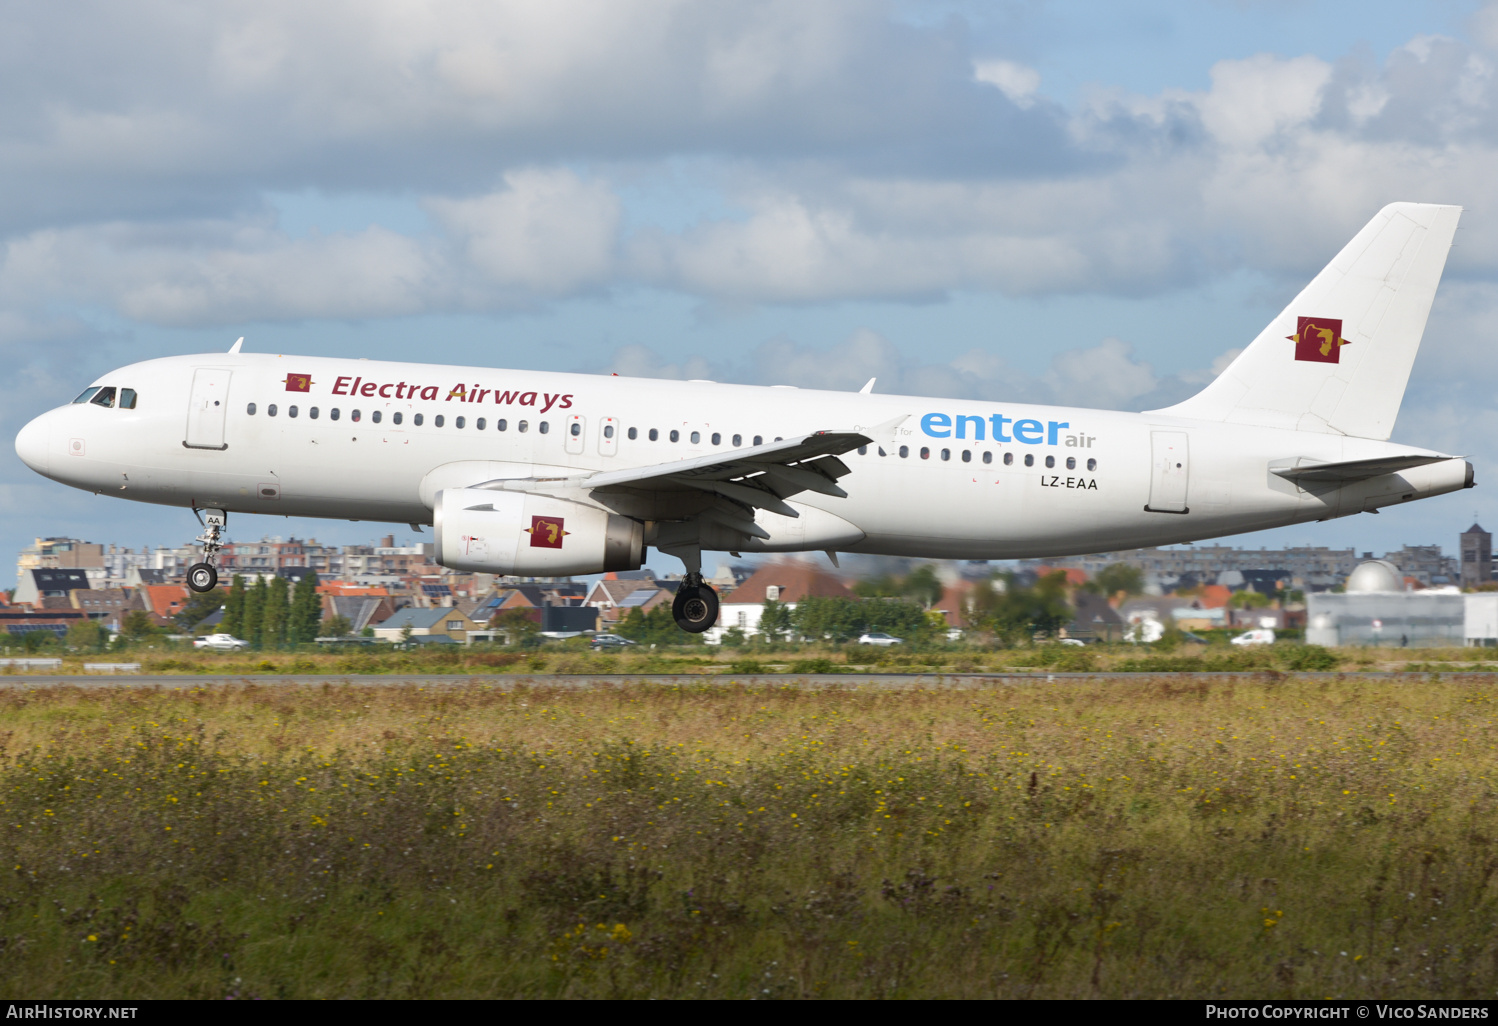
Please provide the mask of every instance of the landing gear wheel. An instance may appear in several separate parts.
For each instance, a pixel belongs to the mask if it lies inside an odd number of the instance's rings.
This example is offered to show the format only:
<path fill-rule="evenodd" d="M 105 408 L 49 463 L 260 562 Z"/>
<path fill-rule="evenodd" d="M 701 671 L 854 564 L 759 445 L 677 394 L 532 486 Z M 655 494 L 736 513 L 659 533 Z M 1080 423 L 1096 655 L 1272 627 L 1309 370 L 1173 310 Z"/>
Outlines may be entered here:
<path fill-rule="evenodd" d="M 705 584 L 683 584 L 678 590 L 673 601 L 672 612 L 677 625 L 686 632 L 697 634 L 705 632 L 715 624 L 719 614 L 719 600 L 714 588 Z"/>
<path fill-rule="evenodd" d="M 190 589 L 199 593 L 205 593 L 213 590 L 218 582 L 218 574 L 215 567 L 205 562 L 192 565 L 187 572 L 187 579 Z"/>

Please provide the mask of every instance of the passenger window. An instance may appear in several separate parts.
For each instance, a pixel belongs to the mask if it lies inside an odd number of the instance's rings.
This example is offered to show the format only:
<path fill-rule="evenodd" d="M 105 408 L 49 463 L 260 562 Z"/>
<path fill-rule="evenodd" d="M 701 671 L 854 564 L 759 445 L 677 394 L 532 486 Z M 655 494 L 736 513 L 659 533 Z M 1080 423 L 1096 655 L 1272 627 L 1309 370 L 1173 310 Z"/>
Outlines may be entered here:
<path fill-rule="evenodd" d="M 445 424 L 445 419 L 444 415 L 439 414 L 434 416 L 434 426 L 441 429 Z"/>
<path fill-rule="evenodd" d="M 669 438 L 670 442 L 675 443 L 679 441 L 680 435 L 678 430 L 672 429 L 669 434 Z"/>
<path fill-rule="evenodd" d="M 603 431 L 603 437 L 606 439 L 610 439 L 614 438 L 615 432 L 615 428 L 611 425 L 605 425 Z"/>
<path fill-rule="evenodd" d="M 721 434 L 715 432 L 711 437 L 711 444 L 718 447 L 721 443 Z"/>
<path fill-rule="evenodd" d="M 276 404 L 270 404 L 267 408 L 267 415 L 274 418 L 277 414 L 277 408 Z"/>
<path fill-rule="evenodd" d="M 502 432 L 507 431 L 508 424 L 506 419 L 501 418 L 496 421 L 496 430 Z"/>
<path fill-rule="evenodd" d="M 701 436 L 699 431 L 693 431 L 690 435 L 690 440 L 691 444 L 699 444 Z"/>
<path fill-rule="evenodd" d="M 422 426 L 424 422 L 424 415 L 418 412 L 413 415 L 413 426 Z"/>
<path fill-rule="evenodd" d="M 521 433 L 528 432 L 528 421 L 523 420 L 518 422 L 517 427 L 517 431 Z"/>
<path fill-rule="evenodd" d="M 475 424 L 476 430 L 481 431 L 486 428 L 486 419 L 481 417 L 477 419 Z"/>
<path fill-rule="evenodd" d="M 456 429 L 463 429 L 466 425 L 466 418 L 462 416 L 455 417 L 454 425 Z"/>
<path fill-rule="evenodd" d="M 1086 465 L 1088 471 L 1095 471 L 1097 466 L 1097 461 L 1093 458 L 1089 458 Z"/>
<path fill-rule="evenodd" d="M 294 405 L 288 407 L 287 412 L 288 417 L 295 419 L 298 415 L 298 407 Z"/>
<path fill-rule="evenodd" d="M 1047 469 L 1051 469 L 1055 467 L 1055 457 L 1048 454 L 1045 458 L 1045 466 Z"/>
<path fill-rule="evenodd" d="M 1014 454 L 1011 452 L 1005 452 L 1003 459 L 1004 466 L 1012 465 L 1014 461 Z"/>
<path fill-rule="evenodd" d="M 902 458 L 907 458 L 909 454 L 909 450 L 908 446 L 902 445 L 899 449 L 899 456 Z"/>
<path fill-rule="evenodd" d="M 336 421 L 340 419 L 340 408 L 331 408 L 329 416 L 331 420 Z M 420 423 L 419 418 L 417 423 Z"/>
<path fill-rule="evenodd" d="M 962 450 L 962 460 L 964 463 L 971 462 L 972 455 L 970 450 Z"/>
<path fill-rule="evenodd" d="M 98 391 L 90 401 L 90 403 L 104 407 L 113 408 L 115 404 L 116 390 L 114 387 L 102 387 Z"/>
<path fill-rule="evenodd" d="M 920 450 L 920 457 L 924 460 L 930 458 L 930 451 L 929 447 L 922 447 Z"/>
<path fill-rule="evenodd" d="M 547 434 L 549 431 L 549 422 L 543 421 L 538 423 L 538 431 L 542 434 Z"/>
<path fill-rule="evenodd" d="M 945 448 L 941 450 L 941 461 L 949 461 L 951 456 L 951 451 Z"/>
<path fill-rule="evenodd" d="M 351 411 L 350 417 L 351 421 L 356 422 L 360 421 L 361 417 L 361 412 L 357 408 Z"/>
<path fill-rule="evenodd" d="M 378 410 L 372 411 L 371 418 L 373 423 L 380 423 L 382 418 L 382 412 Z"/>
<path fill-rule="evenodd" d="M 737 448 L 742 446 L 742 437 L 739 433 L 732 436 L 732 445 Z"/>
<path fill-rule="evenodd" d="M 983 454 L 982 461 L 985 464 L 992 464 L 992 452 L 985 451 Z"/>
<path fill-rule="evenodd" d="M 627 436 L 629 440 L 636 440 L 638 436 L 638 428 L 632 427 L 627 430 Z"/>
<path fill-rule="evenodd" d="M 94 386 L 85 390 L 72 402 L 75 404 L 82 404 L 87 402 L 100 390 L 98 386 Z"/>
<path fill-rule="evenodd" d="M 763 444 L 763 440 L 762 436 L 756 435 L 753 438 L 753 446 L 759 446 Z"/>
<path fill-rule="evenodd" d="M 581 427 L 580 423 L 574 421 L 570 426 L 570 434 L 574 437 L 580 437 L 581 433 Z"/>
<path fill-rule="evenodd" d="M 248 403 L 246 409 L 247 415 L 253 416 L 256 412 L 256 403 Z"/>
<path fill-rule="evenodd" d="M 1073 457 L 1067 457 L 1066 462 L 1066 469 L 1071 470 L 1076 469 L 1076 459 Z"/>
<path fill-rule="evenodd" d="M 135 409 L 136 406 L 137 394 L 135 390 L 123 387 L 120 391 L 119 408 L 126 409 Z"/>
<path fill-rule="evenodd" d="M 1034 467 L 1034 454 L 1026 454 L 1024 458 L 1024 465 L 1027 467 Z"/>
<path fill-rule="evenodd" d="M 309 418 L 315 420 L 319 418 L 320 411 L 318 407 L 311 407 L 308 412 Z"/>
<path fill-rule="evenodd" d="M 396 425 L 401 425 L 403 421 L 403 414 L 400 412 L 395 412 L 392 417 L 393 423 Z"/>
<path fill-rule="evenodd" d="M 659 437 L 658 429 L 653 428 L 648 431 L 648 439 L 651 441 L 657 441 Z"/>

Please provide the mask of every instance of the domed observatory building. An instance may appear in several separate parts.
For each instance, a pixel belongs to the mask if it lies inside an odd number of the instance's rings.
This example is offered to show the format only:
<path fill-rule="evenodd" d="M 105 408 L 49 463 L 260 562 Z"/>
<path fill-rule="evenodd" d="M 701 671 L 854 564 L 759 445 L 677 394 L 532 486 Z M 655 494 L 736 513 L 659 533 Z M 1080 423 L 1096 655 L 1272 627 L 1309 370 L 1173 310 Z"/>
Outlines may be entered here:
<path fill-rule="evenodd" d="M 1406 591 L 1399 570 L 1387 560 L 1369 560 L 1358 565 L 1347 579 L 1344 593 L 1314 593 L 1307 596 L 1307 643 L 1328 646 L 1456 647 L 1464 645 L 1466 597 L 1454 588 Z"/>

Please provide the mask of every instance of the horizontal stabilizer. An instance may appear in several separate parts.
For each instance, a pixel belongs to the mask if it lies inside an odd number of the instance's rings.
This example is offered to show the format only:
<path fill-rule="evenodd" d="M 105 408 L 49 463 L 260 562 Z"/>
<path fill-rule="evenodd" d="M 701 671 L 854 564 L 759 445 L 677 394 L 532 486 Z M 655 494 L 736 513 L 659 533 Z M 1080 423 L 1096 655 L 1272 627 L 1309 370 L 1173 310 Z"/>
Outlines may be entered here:
<path fill-rule="evenodd" d="M 1274 474 L 1295 482 L 1349 482 L 1377 477 L 1420 466 L 1441 462 L 1453 457 L 1413 454 L 1409 455 L 1315 464 L 1296 467 L 1273 469 Z"/>

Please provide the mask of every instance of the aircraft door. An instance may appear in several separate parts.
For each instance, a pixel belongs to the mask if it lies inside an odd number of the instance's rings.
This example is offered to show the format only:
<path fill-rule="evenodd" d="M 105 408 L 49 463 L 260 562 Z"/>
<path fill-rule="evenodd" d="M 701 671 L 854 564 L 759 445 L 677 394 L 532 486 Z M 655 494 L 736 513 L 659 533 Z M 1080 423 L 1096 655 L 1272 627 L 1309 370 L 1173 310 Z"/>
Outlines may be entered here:
<path fill-rule="evenodd" d="M 1189 512 L 1186 502 L 1189 473 L 1189 450 L 1187 433 L 1178 431 L 1152 431 L 1152 475 L 1149 502 L 1145 507 L 1145 511 L 1184 514 Z"/>
<path fill-rule="evenodd" d="M 224 440 L 226 415 L 228 410 L 228 394 L 232 371 L 222 368 L 196 368 L 192 385 L 184 446 L 190 448 L 224 450 L 227 446 Z"/>
<path fill-rule="evenodd" d="M 575 413 L 567 417 L 564 423 L 565 437 L 565 451 L 570 454 L 580 454 L 584 451 L 585 431 L 585 418 Z"/>
<path fill-rule="evenodd" d="M 603 417 L 600 422 L 599 451 L 602 456 L 613 456 L 617 454 L 619 441 L 618 434 L 620 429 L 618 419 L 611 417 Z"/>

